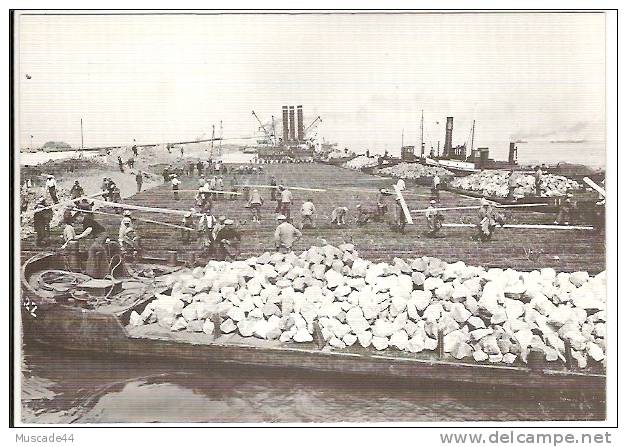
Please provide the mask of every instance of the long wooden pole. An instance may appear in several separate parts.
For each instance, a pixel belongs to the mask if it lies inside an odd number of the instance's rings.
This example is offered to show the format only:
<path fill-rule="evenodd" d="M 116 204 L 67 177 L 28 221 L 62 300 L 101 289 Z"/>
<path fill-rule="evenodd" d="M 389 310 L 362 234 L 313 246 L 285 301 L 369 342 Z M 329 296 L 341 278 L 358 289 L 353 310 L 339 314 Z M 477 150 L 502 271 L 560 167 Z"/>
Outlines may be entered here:
<path fill-rule="evenodd" d="M 397 185 L 393 185 L 394 189 L 399 200 L 401 204 L 401 207 L 406 219 L 408 224 L 413 224 L 413 221 L 410 213 L 406 203 L 403 197 L 400 189 Z"/>
<path fill-rule="evenodd" d="M 62 201 L 58 203 L 34 210 L 27 211 L 20 214 L 24 215 L 28 215 L 33 214 L 37 212 L 43 211 L 48 209 L 52 209 L 71 203 L 81 200 L 85 198 L 91 198 L 102 195 L 102 191 L 97 193 L 95 193 L 88 195 L 82 196 L 75 199 L 70 199 Z"/>
<path fill-rule="evenodd" d="M 605 198 L 606 196 L 606 191 L 589 178 L 584 176 L 583 181 Z"/>
<path fill-rule="evenodd" d="M 138 221 L 156 224 L 166 226 L 184 230 L 195 231 L 195 229 L 174 224 L 142 218 L 137 217 L 133 217 L 133 219 Z M 116 214 L 108 213 L 92 210 L 85 210 L 77 208 L 73 208 L 74 211 L 82 212 L 94 214 L 103 215 L 114 217 L 123 217 Z"/>
<path fill-rule="evenodd" d="M 148 207 L 126 204 L 94 199 L 94 201 L 102 205 L 117 208 L 150 212 L 166 214 L 185 215 L 188 211 L 163 208 Z"/>
<path fill-rule="evenodd" d="M 326 189 L 306 188 L 302 187 L 298 187 L 286 186 L 287 189 L 296 190 L 310 191 L 315 192 L 324 192 L 328 191 Z M 272 189 L 277 188 L 277 186 L 265 185 L 251 185 L 239 184 L 235 186 L 244 187 L 263 188 L 267 188 Z"/>
<path fill-rule="evenodd" d="M 526 204 L 504 205 L 494 205 L 495 208 L 513 208 L 532 207 L 549 206 L 545 202 L 540 204 Z M 481 206 L 473 206 L 455 207 L 439 208 L 435 208 L 431 210 L 442 211 L 463 210 L 477 209 L 481 209 Z M 419 209 L 417 210 L 411 210 L 411 212 L 418 213 L 422 212 L 431 211 L 428 209 Z"/>
<path fill-rule="evenodd" d="M 560 230 L 592 230 L 595 228 L 591 226 L 556 225 L 542 224 L 507 224 L 503 226 L 503 228 L 516 229 L 537 229 Z M 476 224 L 452 223 L 445 223 L 442 227 L 476 227 Z"/>

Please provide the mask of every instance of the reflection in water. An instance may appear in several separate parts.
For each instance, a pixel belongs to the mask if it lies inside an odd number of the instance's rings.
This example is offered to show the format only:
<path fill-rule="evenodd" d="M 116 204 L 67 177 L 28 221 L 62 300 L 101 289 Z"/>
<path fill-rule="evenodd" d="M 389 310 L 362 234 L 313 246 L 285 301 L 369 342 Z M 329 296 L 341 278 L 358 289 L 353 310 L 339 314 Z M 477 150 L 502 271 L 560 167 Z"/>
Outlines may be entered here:
<path fill-rule="evenodd" d="M 207 365 L 203 370 L 189 365 L 136 362 L 118 358 L 94 358 L 47 350 L 27 344 L 24 348 L 22 387 L 22 420 L 26 423 L 138 423 L 161 422 L 181 423 L 218 422 L 382 422 L 443 421 L 588 420 L 604 419 L 605 401 L 562 396 L 557 393 L 534 395 L 524 392 L 507 392 L 428 383 L 422 384 L 364 380 L 363 378 L 316 375 L 301 372 L 244 367 Z"/>

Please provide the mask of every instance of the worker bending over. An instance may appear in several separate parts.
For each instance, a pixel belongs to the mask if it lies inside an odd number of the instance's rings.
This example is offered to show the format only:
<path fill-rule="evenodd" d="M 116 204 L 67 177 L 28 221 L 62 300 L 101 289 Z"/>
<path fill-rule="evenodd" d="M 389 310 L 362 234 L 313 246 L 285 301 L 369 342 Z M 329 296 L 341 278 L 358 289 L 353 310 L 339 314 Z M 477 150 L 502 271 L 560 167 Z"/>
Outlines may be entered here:
<path fill-rule="evenodd" d="M 286 187 L 279 185 L 280 197 L 280 207 L 279 212 L 285 216 L 286 220 L 290 221 L 290 211 L 292 199 L 292 194 L 290 190 Z"/>
<path fill-rule="evenodd" d="M 135 257 L 139 254 L 141 248 L 140 245 L 140 239 L 135 230 L 134 226 L 133 226 L 131 217 L 125 216 L 121 221 L 118 236 L 118 241 L 123 254 L 130 256 Z"/>
<path fill-rule="evenodd" d="M 36 246 L 45 246 L 49 244 L 48 238 L 50 235 L 50 225 L 53 215 L 53 211 L 48 206 L 44 197 L 40 197 L 37 202 L 34 208 L 33 223 L 36 236 Z"/>
<path fill-rule="evenodd" d="M 331 224 L 339 227 L 343 227 L 347 225 L 346 220 L 348 213 L 348 207 L 337 207 L 332 210 L 331 217 Z"/>
<path fill-rule="evenodd" d="M 427 231 L 426 235 L 433 238 L 440 237 L 444 237 L 443 235 L 439 235 L 438 233 L 442 227 L 444 216 L 435 208 L 436 202 L 435 200 L 431 200 L 428 208 L 425 214 L 427 221 Z"/>
<path fill-rule="evenodd" d="M 83 189 L 78 180 L 75 180 L 75 181 L 70 191 L 70 198 L 72 199 L 76 199 L 85 195 L 84 189 Z"/>
<path fill-rule="evenodd" d="M 214 216 L 209 212 L 202 212 L 202 213 L 198 222 L 197 228 L 201 242 L 201 250 L 202 254 L 206 256 L 209 254 L 214 242 L 213 231 L 216 224 L 216 220 Z"/>
<path fill-rule="evenodd" d="M 400 197 L 396 197 L 395 202 L 395 207 L 393 227 L 394 229 L 402 234 L 405 232 L 405 227 L 407 222 L 405 214 L 403 210 Z"/>
<path fill-rule="evenodd" d="M 49 194 L 53 202 L 56 204 L 59 202 L 57 195 L 57 185 L 55 177 L 52 175 L 48 175 L 47 178 L 46 183 L 46 187 Z"/>
<path fill-rule="evenodd" d="M 179 199 L 179 186 L 181 182 L 178 178 L 176 174 L 172 174 L 172 179 L 171 181 L 174 198 L 174 199 L 178 201 Z"/>
<path fill-rule="evenodd" d="M 250 193 L 249 197 L 248 206 L 250 208 L 252 216 L 252 223 L 261 223 L 261 208 L 263 204 L 263 199 L 257 189 L 253 189 Z"/>
<path fill-rule="evenodd" d="M 376 220 L 383 221 L 388 208 L 387 202 L 387 198 L 390 194 L 384 189 L 380 189 L 379 194 L 377 200 L 377 207 Z"/>
<path fill-rule="evenodd" d="M 477 234 L 476 238 L 483 242 L 491 240 L 492 237 L 497 224 L 504 225 L 505 219 L 503 215 L 495 211 L 489 201 L 484 198 L 481 202 L 481 206 L 478 212 Z"/>
<path fill-rule="evenodd" d="M 302 204 L 301 208 L 301 212 L 302 220 L 301 229 L 310 228 L 315 228 L 315 224 L 313 219 L 315 211 L 315 207 L 310 197 L 309 199 Z"/>
<path fill-rule="evenodd" d="M 216 243 L 217 251 L 216 256 L 218 260 L 225 260 L 230 261 L 236 259 L 239 255 L 241 239 L 241 234 L 234 226 L 234 221 L 230 219 L 226 219 L 224 222 L 224 226 L 216 233 Z"/>
<path fill-rule="evenodd" d="M 294 243 L 302 237 L 302 233 L 295 227 L 291 223 L 287 222 L 287 218 L 283 215 L 279 215 L 276 220 L 280 222 L 274 233 L 275 245 L 278 251 L 282 253 L 287 253 L 291 251 Z"/>
<path fill-rule="evenodd" d="M 190 230 L 181 229 L 181 238 L 183 242 L 189 242 L 193 236 L 194 223 L 193 216 L 194 209 L 193 208 L 185 214 L 183 218 L 182 226 Z"/>

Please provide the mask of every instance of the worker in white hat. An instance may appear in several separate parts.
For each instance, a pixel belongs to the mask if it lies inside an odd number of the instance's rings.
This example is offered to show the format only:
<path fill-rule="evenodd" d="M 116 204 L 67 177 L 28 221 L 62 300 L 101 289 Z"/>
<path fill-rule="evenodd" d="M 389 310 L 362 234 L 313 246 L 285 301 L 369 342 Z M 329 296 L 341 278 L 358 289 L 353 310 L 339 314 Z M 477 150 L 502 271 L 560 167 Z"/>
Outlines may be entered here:
<path fill-rule="evenodd" d="M 179 186 L 181 182 L 176 174 L 172 174 L 172 179 L 171 181 L 174 198 L 174 199 L 178 201 L 179 199 L 179 195 L 178 190 L 179 192 Z"/>
<path fill-rule="evenodd" d="M 48 208 L 46 201 L 44 197 L 39 197 L 34 208 L 33 220 L 33 224 L 36 235 L 36 246 L 44 246 L 48 245 L 48 238 L 50 235 L 50 225 L 53 215 L 52 209 Z"/>
<path fill-rule="evenodd" d="M 46 187 L 49 194 L 54 203 L 57 204 L 59 201 L 57 195 L 56 189 L 57 185 L 54 175 L 48 175 L 47 178 L 46 183 Z"/>
<path fill-rule="evenodd" d="M 405 227 L 407 222 L 404 211 L 402 205 L 401 198 L 397 196 L 395 199 L 394 222 L 394 229 L 404 235 Z"/>
<path fill-rule="evenodd" d="M 239 253 L 239 248 L 241 241 L 241 233 L 234 227 L 235 222 L 231 219 L 224 219 L 224 226 L 220 229 L 216 235 L 217 253 L 217 259 L 222 260 L 231 260 L 236 259 Z"/>
<path fill-rule="evenodd" d="M 279 212 L 286 217 L 286 220 L 290 220 L 290 211 L 292 199 L 292 194 L 286 186 L 279 186 L 280 194 L 280 200 L 281 204 Z"/>
<path fill-rule="evenodd" d="M 137 254 L 140 248 L 140 242 L 139 237 L 136 232 L 133 226 L 131 218 L 127 216 L 122 218 L 120 225 L 118 236 L 118 241 L 123 252 L 124 253 L 133 255 Z"/>
<path fill-rule="evenodd" d="M 444 237 L 437 234 L 441 228 L 444 217 L 436 207 L 436 200 L 430 200 L 430 203 L 425 214 L 427 221 L 427 231 L 426 235 L 429 237 Z"/>
<path fill-rule="evenodd" d="M 264 202 L 257 188 L 253 188 L 249 195 L 248 206 L 252 214 L 252 223 L 261 223 L 261 208 Z"/>
<path fill-rule="evenodd" d="M 287 216 L 281 214 L 276 217 L 279 222 L 274 234 L 275 241 L 275 245 L 278 251 L 282 253 L 286 253 L 292 251 L 293 244 L 302 237 L 302 233 L 287 220 Z"/>

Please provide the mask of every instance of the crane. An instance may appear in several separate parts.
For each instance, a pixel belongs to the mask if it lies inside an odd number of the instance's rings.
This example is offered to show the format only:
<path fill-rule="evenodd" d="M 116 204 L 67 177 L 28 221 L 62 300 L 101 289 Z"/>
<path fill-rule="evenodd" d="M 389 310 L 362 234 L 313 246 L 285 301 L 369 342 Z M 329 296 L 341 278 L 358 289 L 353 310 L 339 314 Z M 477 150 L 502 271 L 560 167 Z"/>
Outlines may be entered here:
<path fill-rule="evenodd" d="M 313 120 L 311 124 L 306 128 L 305 128 L 304 132 L 305 134 L 315 125 L 319 122 L 322 122 L 322 120 L 320 116 L 319 116 Z"/>
<path fill-rule="evenodd" d="M 269 141 L 273 141 L 271 136 L 269 132 L 266 129 L 257 115 L 253 109 L 252 114 L 257 120 Z"/>

